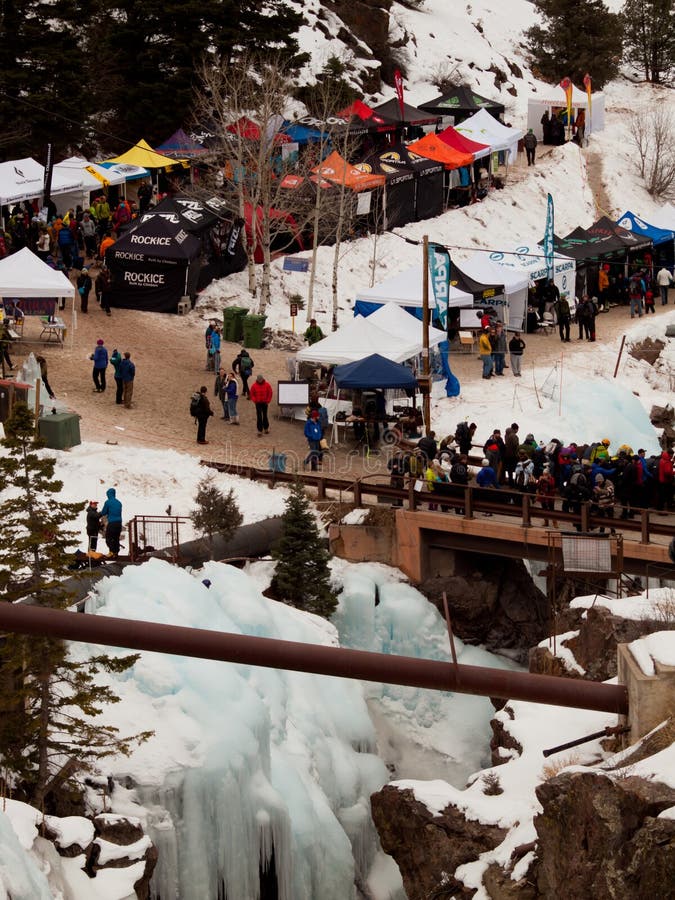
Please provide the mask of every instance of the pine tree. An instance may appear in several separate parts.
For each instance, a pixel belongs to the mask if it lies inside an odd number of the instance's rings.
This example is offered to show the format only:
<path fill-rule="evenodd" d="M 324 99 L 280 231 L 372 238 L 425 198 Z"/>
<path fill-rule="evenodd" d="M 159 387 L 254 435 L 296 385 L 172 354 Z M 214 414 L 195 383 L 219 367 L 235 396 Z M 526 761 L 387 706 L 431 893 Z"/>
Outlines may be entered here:
<path fill-rule="evenodd" d="M 54 144 L 55 160 L 63 157 L 70 148 L 81 146 L 86 132 L 84 120 L 89 109 L 90 80 L 97 73 L 86 64 L 87 58 L 80 47 L 89 6 L 81 0 L 5 0 L 0 6 L 0 119 L 3 123 L 0 141 L 4 158 L 12 159 L 33 156 L 44 162 L 47 142 Z"/>
<path fill-rule="evenodd" d="M 133 743 L 151 736 L 147 732 L 131 737 L 120 737 L 114 727 L 92 722 L 106 704 L 119 701 L 111 688 L 93 681 L 98 672 L 124 672 L 138 659 L 138 655 L 114 658 L 101 654 L 80 663 L 69 657 L 66 642 L 45 636 L 7 635 L 0 649 L 0 754 L 2 765 L 30 801 L 40 806 L 64 784 L 75 781 L 79 772 L 92 770 L 100 759 L 110 755 L 129 752 Z M 77 535 L 68 526 L 85 504 L 63 502 L 57 497 L 64 485 L 54 477 L 55 459 L 37 453 L 43 443 L 35 438 L 34 417 L 26 405 L 18 403 L 5 423 L 4 454 L 0 459 L 0 601 L 33 603 L 64 610 L 73 600 L 62 582 L 73 573 L 66 567 Z"/>
<path fill-rule="evenodd" d="M 622 44 L 622 21 L 619 15 L 611 13 L 601 0 L 534 0 L 534 4 L 545 20 L 543 25 L 535 25 L 526 32 L 527 45 L 532 55 L 536 69 L 543 79 L 556 83 L 568 75 L 576 85 L 581 84 L 586 73 L 591 73 L 594 88 L 600 88 L 617 74 L 621 58 Z"/>
<path fill-rule="evenodd" d="M 277 564 L 270 591 L 273 597 L 299 609 L 329 618 L 336 608 L 337 600 L 330 583 L 329 554 L 322 542 L 308 499 L 300 482 L 295 482 L 286 501 L 281 536 L 272 553 Z"/>
<path fill-rule="evenodd" d="M 625 35 L 625 46 L 628 62 L 641 68 L 646 80 L 656 84 L 663 83 L 671 83 L 675 69 L 675 3 L 671 0 L 627 0 L 622 11 Z"/>
<path fill-rule="evenodd" d="M 222 493 L 213 482 L 212 478 L 207 477 L 200 481 L 195 499 L 196 508 L 191 514 L 191 520 L 196 530 L 200 532 L 208 543 L 211 560 L 214 555 L 213 543 L 215 535 L 221 535 L 226 542 L 232 537 L 243 520 L 232 489 L 226 494 Z"/>

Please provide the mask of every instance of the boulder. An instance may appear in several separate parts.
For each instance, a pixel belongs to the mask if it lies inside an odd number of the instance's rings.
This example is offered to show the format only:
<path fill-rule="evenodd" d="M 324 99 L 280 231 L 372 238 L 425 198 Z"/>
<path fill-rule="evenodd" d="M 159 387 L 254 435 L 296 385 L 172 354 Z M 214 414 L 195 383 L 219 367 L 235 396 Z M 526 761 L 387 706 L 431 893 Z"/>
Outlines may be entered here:
<path fill-rule="evenodd" d="M 444 616 L 442 594 L 446 593 L 454 633 L 464 641 L 484 644 L 488 650 L 512 649 L 518 662 L 526 664 L 529 648 L 537 644 L 548 635 L 549 619 L 548 603 L 544 594 L 535 586 L 522 561 L 468 553 L 456 553 L 455 575 L 429 578 L 418 587 Z"/>
<path fill-rule="evenodd" d="M 537 787 L 535 792 L 543 810 L 534 820 L 538 838 L 538 882 L 539 896 L 552 899 L 563 897 L 567 900 L 635 900 L 639 898 L 663 898 L 670 896 L 675 880 L 675 820 L 657 817 L 663 811 L 675 805 L 675 790 L 665 785 L 635 777 L 612 777 L 594 772 L 564 772 Z"/>
<path fill-rule="evenodd" d="M 449 805 L 437 816 L 415 798 L 412 790 L 387 785 L 371 796 L 371 810 L 383 850 L 394 858 L 400 870 L 408 900 L 426 900 L 442 887 L 447 888 L 447 896 L 470 897 L 474 892 L 467 892 L 463 885 L 453 877 L 458 866 L 478 858 L 480 854 L 497 847 L 507 834 L 504 829 L 469 819 L 456 807 Z"/>

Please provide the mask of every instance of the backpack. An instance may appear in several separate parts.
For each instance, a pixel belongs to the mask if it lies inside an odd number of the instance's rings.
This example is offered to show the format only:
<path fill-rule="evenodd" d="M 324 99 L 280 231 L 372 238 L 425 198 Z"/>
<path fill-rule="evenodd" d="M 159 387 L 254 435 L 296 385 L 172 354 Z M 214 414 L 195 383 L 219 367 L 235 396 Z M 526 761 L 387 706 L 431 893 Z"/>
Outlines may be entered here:
<path fill-rule="evenodd" d="M 581 471 L 576 471 L 571 476 L 569 480 L 568 485 L 570 496 L 580 499 L 584 499 L 590 495 L 587 476 Z"/>
<path fill-rule="evenodd" d="M 247 354 L 243 354 L 240 358 L 240 370 L 241 374 L 247 377 L 251 374 L 253 365 L 251 358 Z"/>
<path fill-rule="evenodd" d="M 526 484 L 526 477 L 524 469 L 520 469 L 517 473 L 515 479 L 515 484 L 517 488 L 524 488 Z"/>
<path fill-rule="evenodd" d="M 587 446 L 583 454 L 583 459 L 586 460 L 594 461 L 596 454 L 597 449 L 599 445 L 598 442 L 593 442 Z"/>
<path fill-rule="evenodd" d="M 196 417 L 199 411 L 200 400 L 201 396 L 201 392 L 197 391 L 191 395 L 189 410 L 190 414 L 194 419 Z"/>
<path fill-rule="evenodd" d="M 470 440 L 470 432 L 468 424 L 463 421 L 457 424 L 455 434 L 455 439 L 457 442 L 459 444 Z"/>

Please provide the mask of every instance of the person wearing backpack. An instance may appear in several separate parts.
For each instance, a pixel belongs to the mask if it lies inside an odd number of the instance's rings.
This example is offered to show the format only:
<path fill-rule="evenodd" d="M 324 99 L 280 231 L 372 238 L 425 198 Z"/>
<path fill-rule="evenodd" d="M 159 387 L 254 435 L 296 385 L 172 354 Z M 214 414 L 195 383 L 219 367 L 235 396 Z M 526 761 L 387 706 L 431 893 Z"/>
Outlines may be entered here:
<path fill-rule="evenodd" d="M 199 397 L 195 400 L 194 394 L 191 401 L 190 408 L 190 412 L 196 420 L 198 428 L 197 433 L 197 443 L 203 445 L 209 443 L 206 439 L 206 428 L 209 417 L 213 414 L 207 394 L 208 390 L 206 386 L 202 386 L 199 391 Z"/>
<path fill-rule="evenodd" d="M 526 453 L 521 451 L 519 454 L 519 460 L 515 468 L 514 479 L 516 490 L 524 493 L 530 492 L 534 481 L 534 462 L 528 457 Z"/>
<path fill-rule="evenodd" d="M 248 384 L 248 380 L 251 376 L 254 367 L 254 363 L 250 355 L 246 349 L 242 349 L 232 364 L 232 371 L 240 376 L 242 380 L 242 395 L 250 397 L 250 393 Z"/>
<path fill-rule="evenodd" d="M 571 316 L 569 302 L 565 296 L 561 296 L 555 302 L 552 307 L 557 319 L 560 338 L 562 342 L 570 342 L 570 332 Z"/>
<path fill-rule="evenodd" d="M 472 447 L 473 436 L 477 428 L 476 423 L 467 424 L 466 420 L 457 424 L 455 434 L 455 440 L 459 448 L 460 454 L 469 455 Z"/>
<path fill-rule="evenodd" d="M 640 318 L 643 314 L 643 300 L 645 292 L 645 284 L 642 278 L 642 272 L 636 272 L 631 277 L 629 281 L 628 290 L 630 309 L 630 317 L 634 319 L 636 310 Z"/>

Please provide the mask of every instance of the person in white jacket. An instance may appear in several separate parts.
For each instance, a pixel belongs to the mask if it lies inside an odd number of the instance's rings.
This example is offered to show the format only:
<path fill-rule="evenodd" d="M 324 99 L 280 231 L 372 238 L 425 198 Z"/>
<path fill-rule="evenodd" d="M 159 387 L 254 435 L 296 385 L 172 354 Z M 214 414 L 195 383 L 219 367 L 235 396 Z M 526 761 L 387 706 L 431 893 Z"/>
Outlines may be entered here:
<path fill-rule="evenodd" d="M 668 269 L 664 265 L 657 274 L 656 280 L 658 287 L 659 285 L 661 300 L 661 305 L 667 305 L 668 301 L 668 288 L 673 283 L 673 279 Z"/>

